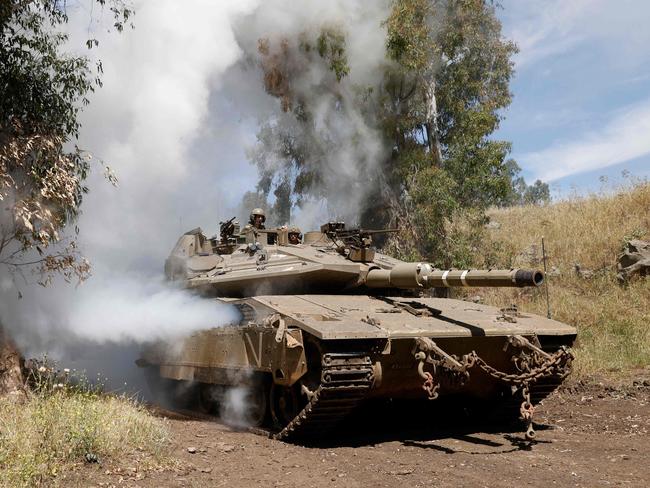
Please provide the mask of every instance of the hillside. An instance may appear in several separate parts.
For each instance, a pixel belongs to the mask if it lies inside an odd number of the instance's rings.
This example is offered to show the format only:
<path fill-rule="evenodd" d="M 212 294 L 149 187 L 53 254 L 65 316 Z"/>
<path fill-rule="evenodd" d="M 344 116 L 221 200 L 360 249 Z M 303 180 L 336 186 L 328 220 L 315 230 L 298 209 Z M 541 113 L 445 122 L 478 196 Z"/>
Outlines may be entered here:
<path fill-rule="evenodd" d="M 546 206 L 526 206 L 491 210 L 489 216 L 491 221 L 479 246 L 476 266 L 529 266 L 542 267 L 541 239 L 544 235 L 549 270 L 548 279 L 552 317 L 578 327 L 576 372 L 582 374 L 603 371 L 617 371 L 650 365 L 650 279 L 638 279 L 624 287 L 616 282 L 616 259 L 627 240 L 638 239 L 650 240 L 650 186 L 647 182 L 609 194 L 601 194 L 573 198 Z M 501 306 L 517 303 L 520 309 L 546 315 L 546 302 L 543 287 L 537 290 L 521 289 L 482 290 L 480 296 L 484 302 Z"/>

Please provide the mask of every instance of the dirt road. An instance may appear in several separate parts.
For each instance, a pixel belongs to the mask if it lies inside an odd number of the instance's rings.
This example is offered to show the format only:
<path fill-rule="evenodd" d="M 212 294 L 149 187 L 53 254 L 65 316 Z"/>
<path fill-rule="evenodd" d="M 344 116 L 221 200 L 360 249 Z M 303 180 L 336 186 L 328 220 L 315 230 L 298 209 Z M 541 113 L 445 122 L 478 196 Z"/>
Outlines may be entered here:
<path fill-rule="evenodd" d="M 534 444 L 526 443 L 518 425 L 469 424 L 460 412 L 434 412 L 428 422 L 414 422 L 408 410 L 381 410 L 377 416 L 357 418 L 346 425 L 338 440 L 328 445 L 305 447 L 281 443 L 255 433 L 234 431 L 217 421 L 173 419 L 171 424 L 175 436 L 173 450 L 179 462 L 176 468 L 157 471 L 140 471 L 135 458 L 122 466 L 87 466 L 82 473 L 85 486 L 264 487 L 367 487 L 371 486 L 452 487 L 570 486 L 575 487 L 618 486 L 635 487 L 650 486 L 650 380 L 637 376 L 636 380 L 627 380 L 621 387 L 594 383 L 574 385 L 552 395 L 537 409 L 538 439 Z"/>

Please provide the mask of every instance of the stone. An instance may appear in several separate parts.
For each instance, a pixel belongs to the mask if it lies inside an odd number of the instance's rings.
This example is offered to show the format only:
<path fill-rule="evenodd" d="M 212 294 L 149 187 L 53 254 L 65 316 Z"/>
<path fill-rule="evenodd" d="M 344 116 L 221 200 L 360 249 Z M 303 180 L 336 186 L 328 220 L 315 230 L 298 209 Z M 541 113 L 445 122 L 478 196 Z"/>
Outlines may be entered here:
<path fill-rule="evenodd" d="M 595 274 L 593 270 L 586 269 L 582 267 L 579 263 L 575 263 L 574 266 L 574 270 L 577 276 L 583 279 L 589 279 L 593 278 L 594 274 Z"/>
<path fill-rule="evenodd" d="M 226 444 L 220 444 L 218 447 L 219 451 L 222 452 L 227 453 L 235 451 L 235 449 L 236 449 L 234 445 Z"/>
<path fill-rule="evenodd" d="M 650 242 L 635 239 L 626 243 L 623 252 L 618 256 L 617 263 L 617 278 L 620 284 L 625 284 L 632 278 L 636 276 L 645 277 L 650 275 Z"/>

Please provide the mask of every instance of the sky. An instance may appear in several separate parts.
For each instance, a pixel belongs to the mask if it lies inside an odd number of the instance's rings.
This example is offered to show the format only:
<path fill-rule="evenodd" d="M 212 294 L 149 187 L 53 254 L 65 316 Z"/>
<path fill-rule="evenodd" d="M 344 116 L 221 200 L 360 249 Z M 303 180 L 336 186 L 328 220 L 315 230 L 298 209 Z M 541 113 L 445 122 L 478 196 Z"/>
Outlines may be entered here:
<path fill-rule="evenodd" d="M 505 119 L 495 137 L 511 141 L 513 145 L 512 155 L 523 169 L 523 174 L 529 183 L 539 178 L 550 183 L 554 198 L 574 192 L 582 193 L 600 190 L 604 176 L 608 185 L 624 183 L 626 174 L 639 178 L 650 177 L 650 6 L 650 2 L 643 0 L 503 0 L 497 15 L 502 20 L 504 37 L 516 41 L 520 51 L 514 58 L 516 74 L 510 86 L 514 96 L 511 106 L 504 113 Z"/>
<path fill-rule="evenodd" d="M 539 178 L 549 183 L 554 199 L 578 192 L 582 194 L 623 184 L 628 177 L 650 178 L 650 48 L 650 2 L 643 0 L 502 0 L 497 14 L 503 24 L 503 35 L 518 44 L 519 52 L 514 58 L 515 75 L 511 83 L 513 102 L 503 114 L 505 119 L 493 137 L 513 142 L 512 156 L 522 168 L 522 173 L 530 184 Z M 230 111 L 239 124 L 238 129 L 225 122 L 223 128 L 233 134 L 236 145 L 221 146 L 223 177 L 228 179 L 226 202 L 235 206 L 240 194 L 255 187 L 256 169 L 246 162 L 245 148 L 253 143 L 256 129 L 251 120 L 236 113 L 239 101 L 229 98 L 227 89 L 216 93 L 210 103 Z"/>

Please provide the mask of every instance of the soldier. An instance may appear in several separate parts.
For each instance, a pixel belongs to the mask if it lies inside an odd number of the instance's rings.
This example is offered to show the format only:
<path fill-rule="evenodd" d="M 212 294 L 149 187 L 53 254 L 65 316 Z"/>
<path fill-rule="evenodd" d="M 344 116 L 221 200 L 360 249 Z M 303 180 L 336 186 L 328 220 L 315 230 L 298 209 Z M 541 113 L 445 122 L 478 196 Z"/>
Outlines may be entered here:
<path fill-rule="evenodd" d="M 252 209 L 247 227 L 252 227 L 256 229 L 266 229 L 264 224 L 266 219 L 265 214 L 263 209 L 259 208 Z"/>
<path fill-rule="evenodd" d="M 297 245 L 302 243 L 302 237 L 300 229 L 296 227 L 290 227 L 288 230 L 288 240 L 289 244 Z"/>

